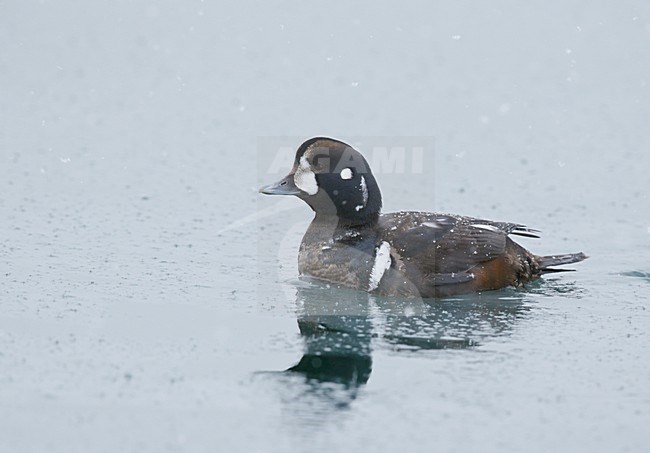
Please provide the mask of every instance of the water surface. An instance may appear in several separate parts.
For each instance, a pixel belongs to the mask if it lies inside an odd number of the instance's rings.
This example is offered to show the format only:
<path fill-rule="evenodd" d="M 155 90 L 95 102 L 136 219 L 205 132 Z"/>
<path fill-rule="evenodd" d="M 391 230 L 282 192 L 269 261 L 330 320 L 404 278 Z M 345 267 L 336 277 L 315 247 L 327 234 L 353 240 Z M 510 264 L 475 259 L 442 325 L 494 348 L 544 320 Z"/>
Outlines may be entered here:
<path fill-rule="evenodd" d="M 366 4 L 239 4 L 228 7 L 196 1 L 181 4 L 143 3 L 9 2 L 0 7 L 0 427 L 0 451 L 160 451 L 415 450 L 435 448 L 442 451 L 647 451 L 650 419 L 649 288 L 650 259 L 649 168 L 650 7 L 644 2 L 608 5 L 489 2 L 413 3 L 395 8 Z M 449 212 L 523 223 L 543 231 L 542 240 L 522 239 L 522 244 L 539 254 L 585 251 L 591 259 L 574 266 L 578 272 L 550 276 L 527 287 L 441 301 L 395 300 L 299 281 L 296 266 L 297 246 L 312 214 L 300 201 L 259 196 L 256 188 L 281 176 L 291 165 L 275 158 L 312 135 L 330 135 L 357 145 L 368 157 L 380 147 L 425 145 L 421 165 L 377 171 L 386 211 L 413 209 Z"/>

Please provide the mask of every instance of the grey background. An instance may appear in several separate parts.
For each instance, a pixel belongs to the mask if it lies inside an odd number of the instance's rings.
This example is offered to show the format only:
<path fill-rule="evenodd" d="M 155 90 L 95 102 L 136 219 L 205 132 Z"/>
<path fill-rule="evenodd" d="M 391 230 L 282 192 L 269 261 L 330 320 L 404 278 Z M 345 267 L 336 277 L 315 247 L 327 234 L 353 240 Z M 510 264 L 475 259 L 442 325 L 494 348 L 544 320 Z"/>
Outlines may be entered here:
<path fill-rule="evenodd" d="M 0 444 L 2 451 L 98 451 L 350 449 L 411 450 L 428 447 L 448 451 L 647 451 L 650 416 L 648 332 L 650 128 L 650 6 L 645 2 L 375 2 L 141 2 L 5 1 L 0 4 Z M 538 254 L 583 251 L 592 257 L 576 273 L 556 276 L 523 292 L 507 291 L 468 301 L 460 315 L 452 305 L 396 307 L 383 301 L 371 301 L 373 367 L 368 383 L 354 390 L 316 386 L 275 373 L 297 362 L 306 346 L 295 323 L 305 309 L 294 265 L 298 242 L 312 214 L 298 201 L 259 197 L 256 188 L 283 174 L 268 174 L 277 139 L 294 148 L 312 135 L 330 135 L 360 145 L 425 136 L 435 145 L 425 157 L 423 174 L 378 174 L 387 211 L 402 209 L 436 210 L 525 223 L 544 231 L 543 239 L 521 241 Z M 472 338 L 480 345 L 464 350 L 405 349 L 388 340 L 412 328 L 392 321 L 436 318 L 418 331 Z M 323 290 L 324 305 L 354 296 Z"/>

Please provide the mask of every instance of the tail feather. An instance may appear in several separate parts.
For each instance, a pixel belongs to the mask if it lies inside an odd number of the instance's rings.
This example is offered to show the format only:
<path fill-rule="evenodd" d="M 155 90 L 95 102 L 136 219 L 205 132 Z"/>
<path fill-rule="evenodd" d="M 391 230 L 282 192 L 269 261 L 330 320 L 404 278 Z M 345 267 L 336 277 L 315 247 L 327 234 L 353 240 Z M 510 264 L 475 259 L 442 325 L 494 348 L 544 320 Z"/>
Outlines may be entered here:
<path fill-rule="evenodd" d="M 545 256 L 538 257 L 538 263 L 541 273 L 572 271 L 574 269 L 555 269 L 550 266 L 556 266 L 570 264 L 580 262 L 588 258 L 584 253 L 580 252 L 580 253 Z"/>

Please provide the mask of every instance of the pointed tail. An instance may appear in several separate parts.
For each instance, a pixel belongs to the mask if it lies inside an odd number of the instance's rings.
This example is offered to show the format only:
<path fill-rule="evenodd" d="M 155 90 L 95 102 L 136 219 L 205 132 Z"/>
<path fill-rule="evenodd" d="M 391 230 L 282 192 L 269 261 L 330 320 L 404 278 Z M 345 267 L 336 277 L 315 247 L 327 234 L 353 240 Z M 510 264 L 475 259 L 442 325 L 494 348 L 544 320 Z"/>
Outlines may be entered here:
<path fill-rule="evenodd" d="M 570 264 L 580 262 L 588 258 L 588 256 L 581 252 L 580 253 L 545 256 L 538 257 L 537 261 L 540 269 L 541 274 L 556 272 L 574 271 L 574 269 L 556 269 L 551 266 L 556 266 Z"/>

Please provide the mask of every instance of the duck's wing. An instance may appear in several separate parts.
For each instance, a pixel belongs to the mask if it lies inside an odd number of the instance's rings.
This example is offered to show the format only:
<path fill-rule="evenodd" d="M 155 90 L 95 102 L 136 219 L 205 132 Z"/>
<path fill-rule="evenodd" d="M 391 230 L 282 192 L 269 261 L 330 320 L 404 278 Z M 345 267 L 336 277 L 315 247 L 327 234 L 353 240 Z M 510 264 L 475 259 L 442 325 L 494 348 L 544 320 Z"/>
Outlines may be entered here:
<path fill-rule="evenodd" d="M 441 282 L 437 284 L 456 283 L 470 279 L 473 267 L 505 254 L 508 234 L 517 234 L 529 236 L 536 236 L 537 231 L 520 224 L 497 222 L 480 219 L 452 215 L 421 212 L 400 212 L 382 215 L 379 225 L 382 237 L 386 238 L 399 255 L 407 268 L 415 269 L 420 273 Z"/>

